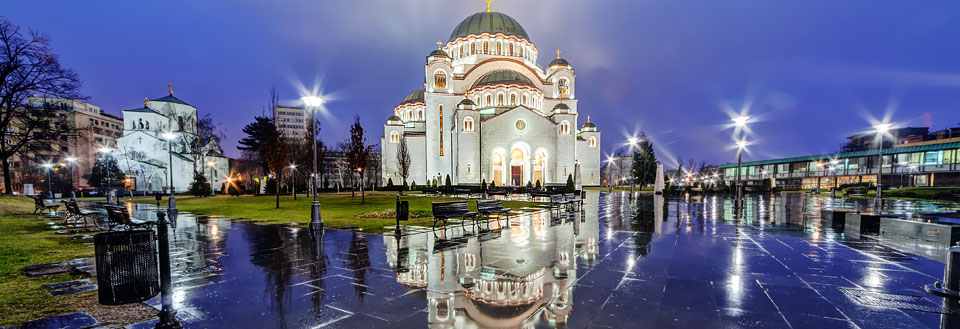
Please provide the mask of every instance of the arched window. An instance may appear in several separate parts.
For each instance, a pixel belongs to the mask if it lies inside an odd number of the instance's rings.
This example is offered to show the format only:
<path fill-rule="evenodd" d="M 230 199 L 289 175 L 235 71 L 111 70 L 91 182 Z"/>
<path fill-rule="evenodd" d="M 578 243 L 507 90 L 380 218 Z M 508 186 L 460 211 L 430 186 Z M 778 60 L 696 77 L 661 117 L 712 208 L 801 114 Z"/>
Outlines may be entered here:
<path fill-rule="evenodd" d="M 488 54 L 488 42 L 483 42 L 483 54 Z"/>
<path fill-rule="evenodd" d="M 511 106 L 515 106 L 516 104 L 516 94 L 511 94 L 510 97 L 510 104 Z"/>
<path fill-rule="evenodd" d="M 509 46 L 509 55 L 512 56 L 514 55 L 514 47 L 513 43 L 510 43 Z"/>
<path fill-rule="evenodd" d="M 146 123 L 145 121 L 145 129 L 148 130 L 150 129 L 149 122 L 148 120 Z"/>
<path fill-rule="evenodd" d="M 504 105 L 504 96 L 501 92 L 501 94 L 498 94 L 498 100 L 497 105 L 500 106 Z"/>
<path fill-rule="evenodd" d="M 395 131 L 392 131 L 390 134 L 390 142 L 393 143 L 398 143 L 399 141 L 399 132 Z"/>
<path fill-rule="evenodd" d="M 519 56 L 521 57 L 525 57 L 524 54 L 524 47 L 520 47 L 519 50 Z"/>
<path fill-rule="evenodd" d="M 444 155 L 443 140 L 443 120 L 443 107 L 441 104 L 439 107 L 439 118 L 440 116 L 439 125 L 439 155 L 442 156 Z"/>
<path fill-rule="evenodd" d="M 463 57 L 463 46 L 458 47 L 459 51 L 458 49 L 459 53 L 458 58 Z"/>
<path fill-rule="evenodd" d="M 557 89 L 558 93 L 562 96 L 570 94 L 569 93 L 569 80 L 565 78 L 560 78 L 557 83 Z"/>
<path fill-rule="evenodd" d="M 522 105 L 526 106 L 527 104 L 527 97 L 526 95 L 522 95 L 521 98 L 521 105 Z"/>
<path fill-rule="evenodd" d="M 486 97 L 485 107 L 486 106 L 491 106 L 493 105 L 491 97 L 492 96 L 488 94 Z"/>
<path fill-rule="evenodd" d="M 501 48 L 502 44 L 498 42 L 497 44 L 496 53 L 498 55 L 502 55 Z"/>
<path fill-rule="evenodd" d="M 596 137 L 594 136 L 590 136 L 588 140 L 588 147 L 592 147 L 590 148 L 596 147 Z"/>
<path fill-rule="evenodd" d="M 467 174 L 468 176 L 471 175 L 471 165 L 469 164 L 467 164 Z"/>
<path fill-rule="evenodd" d="M 570 131 L 569 125 L 570 127 L 570 125 L 568 121 L 565 120 L 560 123 L 560 135 L 569 135 Z"/>
<path fill-rule="evenodd" d="M 474 131 L 474 119 L 471 117 L 467 117 L 464 119 L 463 126 L 463 131 L 467 132 L 471 132 Z"/>
<path fill-rule="evenodd" d="M 441 70 L 437 70 L 439 71 L 436 71 L 434 76 L 435 84 L 435 88 L 446 88 L 447 82 L 447 76 L 445 72 Z"/>
<path fill-rule="evenodd" d="M 417 121 L 423 121 L 423 111 L 422 109 L 418 109 L 417 112 Z"/>
<path fill-rule="evenodd" d="M 470 46 L 470 55 L 474 55 L 476 52 L 476 43 L 471 43 Z"/>

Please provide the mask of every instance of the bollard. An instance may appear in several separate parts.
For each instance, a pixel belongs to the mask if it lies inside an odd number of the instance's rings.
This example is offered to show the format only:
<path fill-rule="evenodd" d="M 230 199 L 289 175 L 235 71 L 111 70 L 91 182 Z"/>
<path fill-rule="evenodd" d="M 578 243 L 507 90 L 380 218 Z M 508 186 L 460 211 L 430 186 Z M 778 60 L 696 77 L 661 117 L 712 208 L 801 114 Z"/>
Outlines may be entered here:
<path fill-rule="evenodd" d="M 960 241 L 956 246 L 949 248 L 946 259 L 943 282 L 938 281 L 932 284 L 925 285 L 925 289 L 929 292 L 944 297 L 960 297 Z"/>

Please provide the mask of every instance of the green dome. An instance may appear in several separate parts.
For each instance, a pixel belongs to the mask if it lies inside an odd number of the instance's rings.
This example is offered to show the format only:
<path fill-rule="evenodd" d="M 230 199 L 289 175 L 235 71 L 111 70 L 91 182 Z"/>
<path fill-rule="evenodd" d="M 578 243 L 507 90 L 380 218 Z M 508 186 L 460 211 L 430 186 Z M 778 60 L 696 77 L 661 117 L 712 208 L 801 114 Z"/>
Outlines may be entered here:
<path fill-rule="evenodd" d="M 473 34 L 477 34 L 488 33 L 492 34 L 501 33 L 508 35 L 513 35 L 526 40 L 530 41 L 529 37 L 524 29 L 516 20 L 505 14 L 494 12 L 481 12 L 472 15 L 464 19 L 453 31 L 449 39 L 450 43 L 460 37 L 464 37 Z"/>
<path fill-rule="evenodd" d="M 489 73 L 480 79 L 473 87 L 474 88 L 486 85 L 509 84 L 515 84 L 536 87 L 528 78 L 517 72 L 508 70 L 498 70 Z"/>
<path fill-rule="evenodd" d="M 407 104 L 410 103 L 423 103 L 424 101 L 424 97 L 425 91 L 426 90 L 421 88 L 410 93 L 406 96 L 400 104 L 401 105 Z"/>

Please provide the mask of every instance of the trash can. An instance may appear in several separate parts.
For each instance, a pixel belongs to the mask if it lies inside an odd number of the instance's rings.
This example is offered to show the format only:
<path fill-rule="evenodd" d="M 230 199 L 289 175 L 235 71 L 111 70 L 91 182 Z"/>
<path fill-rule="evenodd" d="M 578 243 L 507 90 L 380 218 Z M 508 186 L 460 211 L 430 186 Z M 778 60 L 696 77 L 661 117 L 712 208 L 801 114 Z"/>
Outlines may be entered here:
<path fill-rule="evenodd" d="M 409 218 L 409 201 L 397 201 L 397 205 L 396 214 L 398 223 L 401 221 L 407 221 Z"/>
<path fill-rule="evenodd" d="M 156 237 L 153 230 L 131 230 L 129 231 L 98 233 L 94 237 L 99 303 L 105 305 L 118 305 L 143 301 L 159 294 L 159 282 L 156 249 Z"/>

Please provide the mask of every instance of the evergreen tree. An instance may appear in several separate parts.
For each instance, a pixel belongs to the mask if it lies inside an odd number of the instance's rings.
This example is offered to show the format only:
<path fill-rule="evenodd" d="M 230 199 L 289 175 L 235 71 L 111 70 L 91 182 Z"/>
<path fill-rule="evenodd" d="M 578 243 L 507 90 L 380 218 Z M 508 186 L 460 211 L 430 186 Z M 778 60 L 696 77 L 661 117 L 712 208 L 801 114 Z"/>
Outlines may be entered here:
<path fill-rule="evenodd" d="M 200 197 L 207 196 L 211 194 L 211 187 L 209 183 L 205 177 L 199 172 L 195 171 L 193 177 L 193 181 L 189 187 L 189 191 L 192 195 Z"/>
<path fill-rule="evenodd" d="M 641 132 L 640 141 L 637 148 L 634 151 L 633 156 L 632 175 L 634 178 L 636 183 L 642 186 L 655 183 L 657 161 L 652 142 L 646 134 Z"/>
<path fill-rule="evenodd" d="M 87 180 L 89 185 L 104 188 L 108 185 L 108 181 L 115 188 L 125 177 L 121 170 L 120 170 L 114 157 L 110 156 L 106 156 L 97 158 L 91 172 L 83 176 Z"/>
<path fill-rule="evenodd" d="M 485 192 L 487 189 L 487 183 L 485 179 L 482 180 L 481 188 L 481 192 Z"/>
<path fill-rule="evenodd" d="M 452 191 L 452 187 L 451 180 L 449 175 L 446 175 L 445 180 L 445 190 L 448 192 Z"/>
<path fill-rule="evenodd" d="M 573 174 L 569 175 L 567 180 L 565 189 L 566 193 L 572 193 L 576 191 L 574 181 L 572 175 Z"/>
<path fill-rule="evenodd" d="M 392 180 L 392 178 L 388 178 L 388 181 L 386 186 L 387 190 L 391 190 L 394 186 L 394 184 Z"/>

